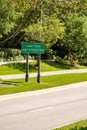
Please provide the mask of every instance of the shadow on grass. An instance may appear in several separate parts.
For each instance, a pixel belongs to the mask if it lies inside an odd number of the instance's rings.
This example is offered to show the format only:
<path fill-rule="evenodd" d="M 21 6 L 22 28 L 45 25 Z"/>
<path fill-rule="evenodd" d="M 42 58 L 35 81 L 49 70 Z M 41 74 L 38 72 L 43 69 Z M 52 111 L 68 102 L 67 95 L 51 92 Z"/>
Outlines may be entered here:
<path fill-rule="evenodd" d="M 53 61 L 43 61 L 43 63 L 45 63 L 56 68 L 61 69 L 70 69 L 70 67 L 68 66 L 63 65 L 55 62 Z"/>
<path fill-rule="evenodd" d="M 23 83 L 23 81 L 4 81 L 3 84 L 16 85 L 20 83 Z"/>
<path fill-rule="evenodd" d="M 26 63 L 13 63 L 9 64 L 4 65 L 10 68 L 15 69 L 16 69 L 22 72 L 25 72 L 26 70 Z M 35 71 L 34 72 L 38 69 L 34 68 L 36 67 L 30 64 L 29 67 L 29 71 L 31 72 Z"/>
<path fill-rule="evenodd" d="M 82 127 L 78 130 L 87 130 L 87 127 Z"/>

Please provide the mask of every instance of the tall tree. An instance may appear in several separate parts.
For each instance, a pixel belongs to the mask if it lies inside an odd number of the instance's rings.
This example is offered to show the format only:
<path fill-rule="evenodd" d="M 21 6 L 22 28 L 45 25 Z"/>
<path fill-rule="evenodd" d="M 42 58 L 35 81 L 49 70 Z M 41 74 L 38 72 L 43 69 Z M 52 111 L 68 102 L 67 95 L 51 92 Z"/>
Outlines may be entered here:
<path fill-rule="evenodd" d="M 73 55 L 74 53 L 78 55 L 79 56 L 83 56 L 87 51 L 87 36 L 86 38 L 87 34 L 86 32 L 87 16 L 87 0 L 80 0 L 74 1 L 76 0 L 69 0 L 71 1 L 65 0 L 67 1 L 60 1 L 56 10 L 58 16 L 61 20 L 62 21 L 63 21 L 66 28 L 65 30 L 65 34 L 63 39 L 59 40 L 58 41 L 56 45 L 57 46 L 60 48 L 61 46 L 62 50 L 64 47 L 65 52 L 62 56 L 66 55 L 70 56 L 68 55 Z M 59 54 L 59 52 L 57 52 L 61 50 L 56 50 L 56 54 Z"/>

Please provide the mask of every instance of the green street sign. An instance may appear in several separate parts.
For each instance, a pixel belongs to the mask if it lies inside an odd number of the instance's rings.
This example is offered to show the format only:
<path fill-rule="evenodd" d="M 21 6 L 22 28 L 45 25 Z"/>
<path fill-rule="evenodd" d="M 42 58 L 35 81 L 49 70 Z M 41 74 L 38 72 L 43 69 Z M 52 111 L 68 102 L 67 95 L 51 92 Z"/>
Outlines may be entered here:
<path fill-rule="evenodd" d="M 22 46 L 21 50 L 22 48 L 22 53 L 27 54 L 27 53 L 32 54 L 44 54 L 45 52 L 45 44 L 43 43 L 32 43 L 26 42 L 22 42 Z"/>

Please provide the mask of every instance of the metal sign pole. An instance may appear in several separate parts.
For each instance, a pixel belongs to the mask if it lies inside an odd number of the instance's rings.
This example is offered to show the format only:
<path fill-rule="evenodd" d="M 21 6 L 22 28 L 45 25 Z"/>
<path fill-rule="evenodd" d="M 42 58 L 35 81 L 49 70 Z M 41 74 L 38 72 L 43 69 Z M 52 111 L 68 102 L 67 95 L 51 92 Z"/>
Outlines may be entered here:
<path fill-rule="evenodd" d="M 37 79 L 37 83 L 40 83 L 41 82 L 40 77 L 40 63 L 41 55 L 39 53 L 38 58 L 38 72 Z"/>
<path fill-rule="evenodd" d="M 29 54 L 27 54 L 26 57 L 26 73 L 25 78 L 25 82 L 28 82 L 29 80 L 29 65 L 28 61 L 29 57 Z"/>

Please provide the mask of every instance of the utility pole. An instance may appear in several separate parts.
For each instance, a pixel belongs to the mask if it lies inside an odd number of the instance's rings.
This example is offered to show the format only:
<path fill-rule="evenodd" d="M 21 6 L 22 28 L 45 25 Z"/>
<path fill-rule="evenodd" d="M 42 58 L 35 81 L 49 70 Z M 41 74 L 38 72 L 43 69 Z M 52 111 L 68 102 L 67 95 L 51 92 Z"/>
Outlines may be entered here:
<path fill-rule="evenodd" d="M 38 57 L 38 72 L 37 79 L 37 83 L 40 83 L 41 81 L 41 77 L 40 79 L 41 76 L 40 75 L 41 63 L 40 65 L 41 59 L 41 54 L 39 54 Z M 40 41 L 42 41 L 42 0 L 41 2 L 41 10 L 40 8 L 41 12 L 40 10 L 41 14 L 40 23 L 41 28 L 40 35 Z"/>

